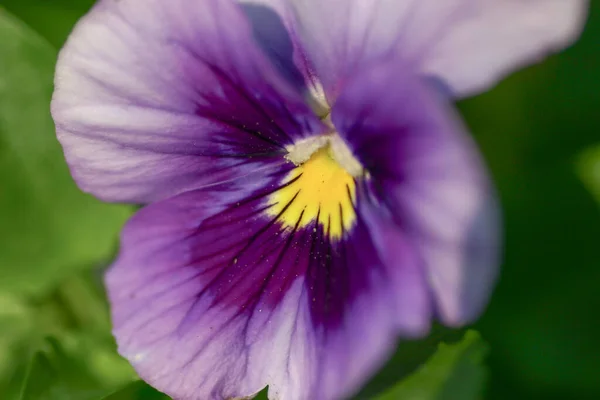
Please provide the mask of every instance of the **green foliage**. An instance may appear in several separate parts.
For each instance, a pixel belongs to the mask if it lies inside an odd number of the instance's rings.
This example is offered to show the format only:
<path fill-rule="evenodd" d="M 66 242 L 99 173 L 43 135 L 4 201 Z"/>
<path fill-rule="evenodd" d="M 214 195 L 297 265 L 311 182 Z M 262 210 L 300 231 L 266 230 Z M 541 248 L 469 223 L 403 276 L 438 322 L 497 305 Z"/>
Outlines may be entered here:
<path fill-rule="evenodd" d="M 72 27 L 83 14 L 94 4 L 95 0 L 0 0 L 0 6 L 4 7 L 40 34 L 55 47 L 59 48 L 66 39 Z"/>
<path fill-rule="evenodd" d="M 97 400 L 105 391 L 103 387 L 105 383 L 101 381 L 92 372 L 83 354 L 70 355 L 56 338 L 47 338 L 41 349 L 34 354 L 21 387 L 19 400 L 74 400 L 78 399 L 85 400 Z"/>
<path fill-rule="evenodd" d="M 600 203 L 600 146 L 596 146 L 585 151 L 579 159 L 578 166 L 578 170 L 580 177 L 591 193 L 595 196 L 596 200 Z"/>
<path fill-rule="evenodd" d="M 483 362 L 487 352 L 487 347 L 476 332 L 468 330 L 461 342 L 450 344 L 441 343 L 433 356 L 414 373 L 380 396 L 375 400 L 451 400 L 455 399 L 466 400 L 475 400 L 480 399 L 483 391 L 486 375 L 486 369 Z"/>
<path fill-rule="evenodd" d="M 128 207 L 104 204 L 80 191 L 72 181 L 54 133 L 54 128 L 49 111 L 54 65 L 56 61 L 56 50 L 42 38 L 6 12 L 0 9 L 0 179 L 2 186 L 0 193 L 0 267 L 0 290 L 16 292 L 34 292 L 48 289 L 75 270 L 92 267 L 95 263 L 108 261 L 115 248 L 117 233 L 130 212 Z"/>
<path fill-rule="evenodd" d="M 9 400 L 18 399 L 21 392 L 28 395 L 21 399 L 71 399 L 67 395 L 72 385 L 74 399 L 86 399 L 90 396 L 108 393 L 136 376 L 128 363 L 116 354 L 114 343 L 110 335 L 106 303 L 96 285 L 88 276 L 67 279 L 57 289 L 47 296 L 25 300 L 13 296 L 0 299 L 0 393 L 10 393 Z M 52 378 L 50 383 L 42 382 L 47 375 Z M 28 389 L 23 392 L 23 384 Z"/>
<path fill-rule="evenodd" d="M 157 391 L 142 381 L 135 381 L 121 389 L 103 398 L 102 400 L 168 400 L 169 397 Z"/>

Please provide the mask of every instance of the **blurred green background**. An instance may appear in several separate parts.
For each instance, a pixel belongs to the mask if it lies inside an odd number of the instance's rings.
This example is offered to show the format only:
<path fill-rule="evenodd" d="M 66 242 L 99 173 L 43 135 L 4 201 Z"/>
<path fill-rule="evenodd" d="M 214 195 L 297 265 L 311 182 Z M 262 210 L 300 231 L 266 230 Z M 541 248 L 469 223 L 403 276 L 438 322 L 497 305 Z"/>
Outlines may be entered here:
<path fill-rule="evenodd" d="M 600 399 L 600 45 L 600 5 L 593 1 L 591 16 L 581 40 L 573 47 L 539 65 L 518 72 L 487 93 L 458 104 L 481 147 L 496 182 L 504 209 L 506 249 L 501 278 L 487 312 L 469 333 L 438 329 L 428 339 L 403 345 L 387 367 L 361 393 L 357 398 L 387 400 L 468 399 Z M 0 399 L 117 400 L 166 398 L 136 379 L 128 364 L 116 354 L 101 284 L 101 273 L 116 251 L 118 231 L 132 211 L 129 207 L 103 204 L 77 190 L 71 180 L 54 133 L 48 107 L 57 52 L 77 19 L 91 6 L 92 0 L 0 0 Z"/>

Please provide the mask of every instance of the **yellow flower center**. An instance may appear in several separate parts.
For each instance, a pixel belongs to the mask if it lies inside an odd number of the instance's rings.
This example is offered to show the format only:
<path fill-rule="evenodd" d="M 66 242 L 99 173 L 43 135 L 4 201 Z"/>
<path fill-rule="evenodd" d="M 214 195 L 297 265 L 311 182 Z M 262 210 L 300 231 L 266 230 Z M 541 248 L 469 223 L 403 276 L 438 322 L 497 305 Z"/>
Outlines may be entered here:
<path fill-rule="evenodd" d="M 288 228 L 303 228 L 316 221 L 322 226 L 326 235 L 332 239 L 340 239 L 345 231 L 349 231 L 356 219 L 354 206 L 355 198 L 355 181 L 353 176 L 337 161 L 331 145 L 328 144 L 313 152 L 307 160 L 293 169 L 284 181 L 285 186 L 271 195 L 269 201 L 272 205 L 269 209 L 269 214 L 274 217 L 279 216 L 278 221 Z"/>

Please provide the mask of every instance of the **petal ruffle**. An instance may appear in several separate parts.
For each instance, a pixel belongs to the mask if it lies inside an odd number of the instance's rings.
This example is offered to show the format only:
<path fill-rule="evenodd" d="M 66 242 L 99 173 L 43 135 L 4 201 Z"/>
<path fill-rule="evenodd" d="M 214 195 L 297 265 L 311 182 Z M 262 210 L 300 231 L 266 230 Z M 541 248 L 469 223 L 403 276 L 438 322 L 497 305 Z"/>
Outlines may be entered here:
<path fill-rule="evenodd" d="M 470 0 L 473 5 L 463 13 L 455 6 L 457 16 L 453 18 L 446 30 L 439 33 L 443 38 L 429 48 L 425 45 L 419 58 L 421 71 L 444 80 L 457 97 L 464 97 L 482 92 L 504 77 L 518 68 L 541 61 L 550 54 L 557 52 L 570 45 L 578 38 L 583 28 L 587 14 L 588 0 Z M 427 21 L 436 10 L 436 5 L 431 5 L 429 12 L 423 14 L 422 21 Z M 469 3 L 465 0 L 455 0 L 454 3 Z"/>
<path fill-rule="evenodd" d="M 75 178 L 82 188 L 106 200 L 146 203 L 203 186 L 245 175 L 260 167 L 263 159 L 269 160 L 295 139 L 321 132 L 323 127 L 306 104 L 301 94 L 281 76 L 252 38 L 252 27 L 240 7 L 231 0 L 175 0 L 166 2 L 158 0 L 103 0 L 77 26 L 59 57 L 52 108 L 58 135 Z"/>
<path fill-rule="evenodd" d="M 142 378 L 174 398 L 182 400 L 217 400 L 250 396 L 269 384 L 269 399 L 300 400 L 326 400 L 339 399 L 356 391 L 395 349 L 397 333 L 420 334 L 427 331 L 431 315 L 428 290 L 417 253 L 370 194 L 370 189 L 361 183 L 356 194 L 356 223 L 340 240 L 331 240 L 321 224 L 286 226 L 281 224 L 281 214 L 269 217 L 269 195 L 287 186 L 288 167 L 271 175 L 272 182 L 263 182 L 263 189 L 250 191 L 245 199 L 226 204 L 216 202 L 203 191 L 190 192 L 146 207 L 130 221 L 124 230 L 120 255 L 106 278 L 119 352 L 130 360 Z M 282 209 L 282 214 L 294 201 L 294 197 Z"/>
<path fill-rule="evenodd" d="M 354 79 L 349 80 L 332 112 L 333 124 L 371 175 L 372 183 L 378 196 L 390 211 L 397 226 L 418 252 L 423 262 L 441 320 L 448 325 L 463 325 L 477 317 L 487 302 L 497 275 L 499 239 L 499 222 L 497 204 L 476 148 L 448 107 L 406 68 L 394 60 L 388 60 L 359 71 Z"/>
<path fill-rule="evenodd" d="M 331 104 L 339 94 L 340 89 L 355 67 L 397 50 L 406 62 L 413 65 L 415 71 L 442 79 L 458 98 L 482 91 L 513 70 L 525 64 L 535 62 L 547 54 L 562 49 L 575 40 L 581 31 L 588 4 L 588 0 L 446 0 L 442 2 L 435 0 L 290 0 L 296 10 L 298 31 L 307 54 L 312 62 Z"/>

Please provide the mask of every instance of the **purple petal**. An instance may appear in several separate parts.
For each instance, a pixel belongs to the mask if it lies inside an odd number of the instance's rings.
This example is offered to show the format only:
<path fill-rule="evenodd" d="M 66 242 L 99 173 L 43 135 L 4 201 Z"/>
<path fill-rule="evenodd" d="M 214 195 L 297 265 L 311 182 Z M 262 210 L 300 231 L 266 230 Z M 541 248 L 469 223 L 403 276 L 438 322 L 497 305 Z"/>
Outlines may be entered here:
<path fill-rule="evenodd" d="M 499 225 L 497 205 L 476 148 L 448 107 L 433 95 L 434 91 L 414 75 L 403 64 L 392 59 L 361 70 L 354 78 L 349 80 L 332 113 L 332 122 L 371 175 L 371 182 L 379 198 L 389 209 L 397 226 L 417 250 L 426 270 L 428 280 L 435 298 L 437 312 L 444 323 L 451 325 L 462 325 L 476 318 L 487 303 L 497 274 Z"/>
<path fill-rule="evenodd" d="M 75 178 L 82 188 L 106 200 L 147 203 L 185 191 L 246 175 L 283 152 L 284 147 L 296 139 L 322 131 L 323 127 L 305 103 L 302 95 L 281 76 L 253 39 L 252 27 L 240 7 L 231 0 L 175 0 L 166 2 L 158 0 L 106 0 L 98 3 L 77 26 L 60 55 L 56 75 L 56 87 L 52 107 L 58 135 Z"/>
<path fill-rule="evenodd" d="M 298 39 L 291 25 L 293 20 L 284 6 L 285 2 L 278 0 L 240 0 L 241 7 L 252 26 L 255 40 L 264 51 L 280 73 L 294 85 L 302 90 L 306 85 L 305 78 L 307 66 L 303 56 L 300 52 Z"/>
<path fill-rule="evenodd" d="M 423 73 L 433 75 L 445 81 L 457 97 L 465 97 L 482 92 L 513 71 L 524 66 L 542 61 L 544 58 L 569 46 L 578 38 L 582 30 L 587 16 L 588 0 L 455 0 L 451 3 L 456 3 L 447 15 L 452 19 L 436 33 L 430 32 L 426 38 L 432 42 L 431 46 L 423 43 L 419 52 L 420 69 Z M 419 14 L 421 19 L 414 21 L 414 26 L 423 26 L 421 21 L 429 21 L 438 11 L 437 4 L 433 4 Z M 437 41 L 432 34 L 439 34 Z"/>
<path fill-rule="evenodd" d="M 421 73 L 443 79 L 458 97 L 474 94 L 486 89 L 509 72 L 528 63 L 537 62 L 547 54 L 561 49 L 572 43 L 580 34 L 588 4 L 587 0 L 445 0 L 416 0 L 408 1 L 386 0 L 292 0 L 298 20 L 295 24 L 302 39 L 302 44 L 313 65 L 332 105 L 345 81 L 356 67 L 393 51 L 399 52 L 404 60 Z"/>
<path fill-rule="evenodd" d="M 340 237 L 332 238 L 331 215 L 327 226 L 317 222 L 321 211 L 313 212 L 307 203 L 295 214 L 295 202 L 304 201 L 298 192 L 281 208 L 271 200 L 297 181 L 288 179 L 292 164 L 270 174 L 251 190 L 246 188 L 247 197 L 228 204 L 218 200 L 207 191 L 194 191 L 146 207 L 129 222 L 123 233 L 121 254 L 106 278 L 119 352 L 130 360 L 143 379 L 178 400 L 238 398 L 252 395 L 268 385 L 270 399 L 301 400 L 305 399 L 324 400 L 343 398 L 357 390 L 392 353 L 399 333 L 418 335 L 428 331 L 431 314 L 428 291 L 422 266 L 414 247 L 397 227 L 384 207 L 373 197 L 369 186 L 359 182 L 355 194 L 356 206 L 340 206 L 341 211 L 351 216 L 353 223 Z M 299 216 L 294 224 L 290 224 L 286 212 Z M 312 212 L 307 221 L 303 217 Z"/>
<path fill-rule="evenodd" d="M 320 80 L 314 73 L 301 38 L 298 33 L 297 22 L 289 0 L 239 0 L 245 13 L 252 24 L 255 39 L 264 50 L 272 62 L 278 69 L 298 90 L 302 91 L 318 113 L 322 113 L 326 115 L 329 111 L 326 102 Z"/>

